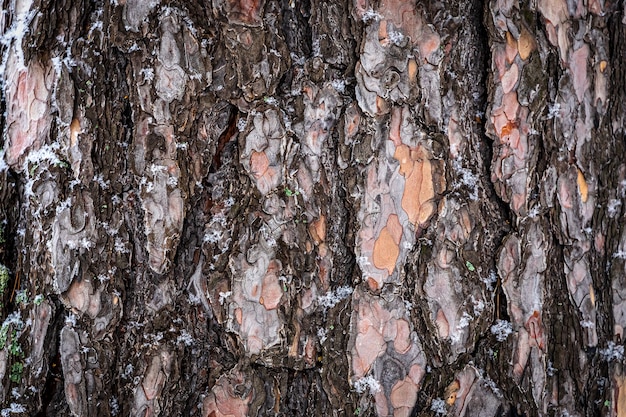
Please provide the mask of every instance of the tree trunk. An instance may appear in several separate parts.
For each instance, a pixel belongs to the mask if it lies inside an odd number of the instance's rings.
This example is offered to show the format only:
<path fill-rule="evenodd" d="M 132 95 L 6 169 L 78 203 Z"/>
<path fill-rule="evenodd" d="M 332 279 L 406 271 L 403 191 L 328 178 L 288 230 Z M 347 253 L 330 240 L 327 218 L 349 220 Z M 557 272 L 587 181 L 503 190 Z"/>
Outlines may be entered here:
<path fill-rule="evenodd" d="M 160 1 L 0 0 L 3 154 L 1 171 L 0 302 L 0 401 L 3 415 L 44 416 L 501 416 L 626 416 L 623 332 L 626 325 L 626 229 L 625 224 L 626 4 L 600 0 L 578 0 L 409 2 L 401 0 L 217 0 Z"/>

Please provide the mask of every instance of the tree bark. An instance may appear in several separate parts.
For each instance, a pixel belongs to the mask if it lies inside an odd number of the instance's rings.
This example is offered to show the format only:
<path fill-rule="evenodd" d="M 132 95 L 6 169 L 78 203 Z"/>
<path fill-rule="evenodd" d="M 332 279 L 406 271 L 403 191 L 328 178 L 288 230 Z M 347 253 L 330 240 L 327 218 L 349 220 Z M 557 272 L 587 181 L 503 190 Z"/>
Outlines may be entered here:
<path fill-rule="evenodd" d="M 204 416 L 565 416 L 626 416 L 623 332 L 626 322 L 625 136 L 626 92 L 626 3 L 575 0 L 414 2 L 399 0 L 217 0 L 161 1 L 2 0 L 0 19 L 3 140 L 0 201 L 0 313 L 0 400 L 3 416 Z"/>

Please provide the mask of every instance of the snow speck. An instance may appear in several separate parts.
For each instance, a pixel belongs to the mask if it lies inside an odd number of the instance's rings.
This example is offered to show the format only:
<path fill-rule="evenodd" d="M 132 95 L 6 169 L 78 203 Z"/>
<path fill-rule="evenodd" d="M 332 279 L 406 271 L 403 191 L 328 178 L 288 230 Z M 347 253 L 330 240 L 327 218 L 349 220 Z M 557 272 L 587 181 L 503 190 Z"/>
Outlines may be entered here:
<path fill-rule="evenodd" d="M 484 283 L 485 283 L 486 287 L 489 291 L 493 291 L 494 287 L 494 285 L 497 281 L 497 277 L 496 272 L 492 270 L 493 271 L 490 271 L 488 276 L 480 279 Z"/>
<path fill-rule="evenodd" d="M 317 336 L 321 345 L 322 344 L 327 340 L 327 333 L 326 329 L 323 328 L 319 328 L 317 332 Z"/>
<path fill-rule="evenodd" d="M 338 92 L 343 94 L 345 91 L 346 85 L 345 80 L 341 79 L 336 79 L 331 82 L 332 87 Z"/>
<path fill-rule="evenodd" d="M 512 326 L 510 322 L 503 320 L 497 320 L 495 324 L 491 326 L 491 331 L 496 337 L 499 342 L 501 342 L 507 339 L 509 335 L 513 332 Z"/>
<path fill-rule="evenodd" d="M 473 201 L 477 201 L 479 196 L 478 195 L 478 186 L 479 180 L 477 175 L 473 173 L 470 169 L 463 167 L 462 163 L 460 158 L 456 158 L 458 159 L 453 160 L 453 167 L 456 172 L 460 175 L 459 182 L 455 186 L 455 188 L 460 188 L 461 186 L 465 186 L 470 190 L 469 198 Z"/>
<path fill-rule="evenodd" d="M 322 306 L 325 310 L 333 307 L 345 298 L 351 295 L 354 289 L 348 286 L 344 286 L 328 292 L 322 296 L 318 297 L 318 305 Z"/>
<path fill-rule="evenodd" d="M 372 21 L 379 21 L 382 19 L 382 15 L 372 9 L 369 9 L 363 13 L 362 20 L 364 23 L 368 23 Z"/>
<path fill-rule="evenodd" d="M 586 328 L 592 329 L 595 328 L 595 324 L 593 321 L 589 320 L 584 320 L 580 322 L 581 327 Z"/>
<path fill-rule="evenodd" d="M 550 105 L 548 109 L 548 113 L 547 117 L 548 119 L 552 119 L 558 116 L 560 112 L 560 103 L 555 103 L 551 105 Z"/>
<path fill-rule="evenodd" d="M 398 31 L 389 31 L 388 33 L 390 41 L 397 46 L 401 46 L 403 45 L 405 40 L 405 36 L 400 32 Z"/>
<path fill-rule="evenodd" d="M 610 218 L 614 218 L 618 213 L 619 207 L 622 205 L 621 200 L 617 199 L 611 199 L 608 201 L 607 208 L 607 212 Z"/>
<path fill-rule="evenodd" d="M 76 326 L 77 322 L 77 316 L 72 313 L 69 313 L 66 318 L 65 320 L 65 324 L 67 324 L 71 326 L 72 327 Z"/>
<path fill-rule="evenodd" d="M 624 346 L 615 344 L 613 341 L 608 341 L 607 348 L 600 350 L 600 354 L 603 360 L 608 362 L 613 361 L 622 361 L 624 354 Z"/>
<path fill-rule="evenodd" d="M 371 375 L 366 376 L 360 379 L 354 384 L 354 388 L 358 394 L 362 394 L 368 391 L 373 394 L 378 393 L 381 389 L 381 384 Z"/>
<path fill-rule="evenodd" d="M 440 398 L 436 398 L 432 401 L 430 410 L 434 412 L 435 414 L 440 415 L 444 415 L 447 413 L 446 408 L 446 404 L 444 400 Z"/>
<path fill-rule="evenodd" d="M 25 413 L 27 411 L 25 407 L 21 404 L 15 403 L 11 403 L 9 407 L 1 410 L 0 415 L 3 417 L 7 417 L 11 414 Z"/>
<path fill-rule="evenodd" d="M 493 392 L 496 397 L 500 398 L 504 398 L 502 393 L 493 380 L 489 378 L 484 378 L 483 380 L 483 384 Z"/>
<path fill-rule="evenodd" d="M 182 343 L 186 346 L 190 346 L 194 343 L 194 339 L 192 335 L 185 330 L 183 329 L 177 339 L 177 343 L 180 344 Z"/>
<path fill-rule="evenodd" d="M 220 292 L 219 295 L 219 301 L 220 305 L 223 305 L 226 300 L 232 295 L 232 292 L 230 291 L 226 291 L 228 292 Z"/>
<path fill-rule="evenodd" d="M 112 397 L 109 402 L 111 414 L 112 416 L 116 416 L 119 414 L 120 410 L 119 404 L 117 399 L 116 397 Z"/>
<path fill-rule="evenodd" d="M 121 376 L 124 379 L 128 379 L 133 375 L 134 369 L 133 365 L 131 364 L 129 364 L 125 367 L 124 372 Z"/>

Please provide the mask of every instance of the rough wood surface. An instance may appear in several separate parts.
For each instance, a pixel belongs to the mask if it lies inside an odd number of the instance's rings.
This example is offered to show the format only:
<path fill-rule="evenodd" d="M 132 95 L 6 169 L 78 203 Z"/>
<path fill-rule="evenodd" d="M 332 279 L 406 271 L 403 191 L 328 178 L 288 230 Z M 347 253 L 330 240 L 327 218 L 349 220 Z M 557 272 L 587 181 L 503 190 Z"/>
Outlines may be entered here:
<path fill-rule="evenodd" d="M 0 166 L 0 407 L 2 416 L 414 416 L 626 416 L 623 338 L 626 325 L 626 229 L 625 225 L 626 4 L 599 0 L 457 0 L 444 2 L 389 0 L 111 0 L 0 0 L 0 68 L 3 147 Z"/>

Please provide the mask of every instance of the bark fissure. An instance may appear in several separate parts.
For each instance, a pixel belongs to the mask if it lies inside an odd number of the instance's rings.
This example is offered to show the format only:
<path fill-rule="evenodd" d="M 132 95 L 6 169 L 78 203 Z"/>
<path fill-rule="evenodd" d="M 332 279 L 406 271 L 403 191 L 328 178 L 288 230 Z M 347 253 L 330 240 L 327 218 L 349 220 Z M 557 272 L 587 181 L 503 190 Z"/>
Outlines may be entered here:
<path fill-rule="evenodd" d="M 1 91 L 0 216 L 0 400 L 3 415 L 196 415 L 200 416 L 343 415 L 375 416 L 624 415 L 623 330 L 626 325 L 625 254 L 626 173 L 624 135 L 626 19 L 621 5 L 598 1 L 538 0 L 534 2 L 458 0 L 443 3 L 355 0 L 223 0 L 176 2 L 128 0 L 121 2 L 0 0 Z"/>

